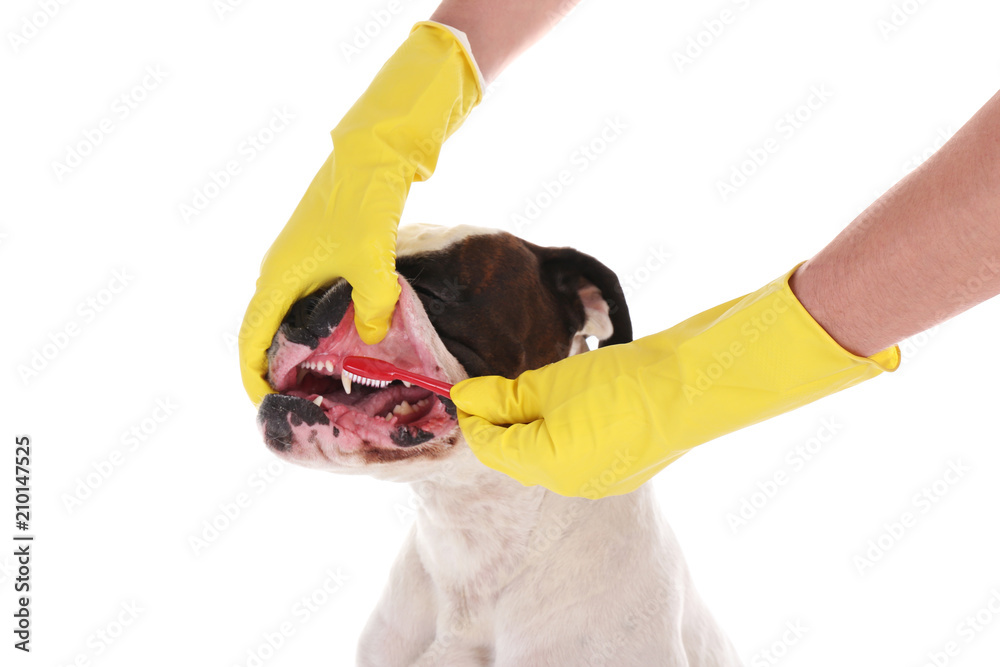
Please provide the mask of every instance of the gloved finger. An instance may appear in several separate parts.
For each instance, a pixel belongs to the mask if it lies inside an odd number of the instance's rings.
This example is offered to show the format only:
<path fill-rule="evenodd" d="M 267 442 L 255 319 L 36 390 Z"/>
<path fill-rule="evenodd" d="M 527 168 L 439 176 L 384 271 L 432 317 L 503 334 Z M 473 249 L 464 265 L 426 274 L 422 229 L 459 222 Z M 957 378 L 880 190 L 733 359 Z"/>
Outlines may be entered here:
<path fill-rule="evenodd" d="M 370 346 L 382 341 L 388 331 L 401 289 L 395 273 L 382 268 L 374 269 L 373 274 L 359 284 L 352 283 L 352 299 L 355 309 L 355 325 L 362 340 Z"/>
<path fill-rule="evenodd" d="M 518 424 L 507 427 L 497 426 L 480 417 L 464 412 L 460 409 L 458 413 L 458 420 L 469 447 L 481 462 L 489 467 L 515 478 L 526 486 L 541 483 L 536 478 L 543 464 L 536 463 L 535 450 L 551 451 L 551 441 L 542 419 L 528 424 Z"/>
<path fill-rule="evenodd" d="M 367 256 L 361 266 L 364 268 L 344 275 L 352 287 L 352 299 L 355 309 L 355 325 L 361 338 L 366 344 L 373 345 L 382 340 L 388 331 L 401 289 L 395 267 L 395 253 L 396 235 L 394 230 L 367 241 Z"/>
<path fill-rule="evenodd" d="M 526 424 L 542 418 L 542 406 L 531 380 L 534 371 L 528 371 L 517 378 L 512 380 L 498 376 L 484 376 L 467 379 L 455 384 L 451 391 L 451 398 L 459 408 L 467 413 L 476 415 L 495 425 L 518 424 Z"/>
<path fill-rule="evenodd" d="M 268 393 L 275 393 L 266 380 L 268 365 L 266 353 L 272 342 L 274 336 L 294 298 L 277 289 L 262 292 L 258 290 L 248 305 L 238 336 L 239 362 L 244 387 L 250 399 L 256 407 Z"/>
<path fill-rule="evenodd" d="M 482 463 L 511 477 L 526 486 L 541 485 L 556 493 L 566 496 L 580 496 L 582 489 L 578 474 L 564 475 L 565 471 L 575 469 L 572 451 L 559 452 L 544 420 L 540 419 L 527 424 L 516 424 L 506 427 L 496 426 L 479 417 L 459 411 L 459 421 L 470 448 Z"/>
<path fill-rule="evenodd" d="M 254 368 L 245 365 L 241 365 L 241 372 L 243 384 L 248 396 L 256 408 L 259 407 L 265 396 L 275 392 L 259 372 Z"/>

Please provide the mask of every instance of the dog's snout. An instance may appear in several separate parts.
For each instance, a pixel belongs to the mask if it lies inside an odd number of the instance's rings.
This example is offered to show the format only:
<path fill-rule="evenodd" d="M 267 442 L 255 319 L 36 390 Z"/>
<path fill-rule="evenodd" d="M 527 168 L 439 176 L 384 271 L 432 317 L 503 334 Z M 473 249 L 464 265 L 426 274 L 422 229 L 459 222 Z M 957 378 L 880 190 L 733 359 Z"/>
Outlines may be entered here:
<path fill-rule="evenodd" d="M 286 419 L 276 419 L 263 421 L 264 437 L 265 443 L 270 447 L 280 452 L 286 452 L 290 450 L 292 445 L 292 430 Z"/>
<path fill-rule="evenodd" d="M 277 394 L 269 394 L 263 399 L 258 414 L 258 422 L 262 429 L 265 441 L 268 446 L 280 452 L 288 452 L 293 446 L 293 425 L 297 426 L 303 423 L 310 425 L 318 424 L 329 425 L 329 420 L 321 408 L 306 400 L 296 397 Z"/>

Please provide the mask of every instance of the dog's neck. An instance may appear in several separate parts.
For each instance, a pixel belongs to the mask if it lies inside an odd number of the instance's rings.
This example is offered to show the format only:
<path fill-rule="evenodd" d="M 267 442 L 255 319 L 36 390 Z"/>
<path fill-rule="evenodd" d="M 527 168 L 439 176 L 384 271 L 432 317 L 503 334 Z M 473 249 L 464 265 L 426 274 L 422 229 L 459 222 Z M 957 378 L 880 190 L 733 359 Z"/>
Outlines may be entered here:
<path fill-rule="evenodd" d="M 468 449 L 449 460 L 449 470 L 411 485 L 420 500 L 417 514 L 418 546 L 424 565 L 434 579 L 447 585 L 466 588 L 471 580 L 487 589 L 502 586 L 530 561 L 535 549 L 532 544 L 546 505 L 552 502 L 551 496 L 564 500 L 540 486 L 527 487 L 505 475 L 483 466 Z"/>
<path fill-rule="evenodd" d="M 549 556 L 558 543 L 590 524 L 603 524 L 605 532 L 613 532 L 617 518 L 634 510 L 634 503 L 649 502 L 644 490 L 602 501 L 560 496 L 540 486 L 527 486 L 480 463 L 467 447 L 450 460 L 446 470 L 411 485 L 420 500 L 416 517 L 418 536 L 417 547 L 425 568 L 436 582 L 452 589 L 461 589 L 466 597 L 487 596 L 500 589 L 524 569 Z"/>

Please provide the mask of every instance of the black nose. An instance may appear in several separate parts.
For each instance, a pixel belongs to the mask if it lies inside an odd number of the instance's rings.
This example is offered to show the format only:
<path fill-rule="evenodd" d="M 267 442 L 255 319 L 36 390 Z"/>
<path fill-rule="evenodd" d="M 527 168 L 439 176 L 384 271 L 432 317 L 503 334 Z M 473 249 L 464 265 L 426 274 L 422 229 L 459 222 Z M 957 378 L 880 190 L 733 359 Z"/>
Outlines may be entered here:
<path fill-rule="evenodd" d="M 293 433 L 292 424 L 297 426 L 303 423 L 310 425 L 319 424 L 328 425 L 330 422 L 320 407 L 302 398 L 277 394 L 268 394 L 264 399 L 258 411 L 257 422 L 262 427 L 265 443 L 270 447 L 281 452 L 288 452 L 292 447 Z"/>
<path fill-rule="evenodd" d="M 264 439 L 267 446 L 280 452 L 286 452 L 290 450 L 292 446 L 292 430 L 285 417 L 263 421 Z"/>

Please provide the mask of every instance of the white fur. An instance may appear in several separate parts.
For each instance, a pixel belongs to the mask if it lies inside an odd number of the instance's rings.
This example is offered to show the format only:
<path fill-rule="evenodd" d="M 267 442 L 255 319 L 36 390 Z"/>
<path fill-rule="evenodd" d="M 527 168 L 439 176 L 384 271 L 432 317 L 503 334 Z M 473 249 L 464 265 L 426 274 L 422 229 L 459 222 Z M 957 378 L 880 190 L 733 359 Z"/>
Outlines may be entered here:
<path fill-rule="evenodd" d="M 459 240 L 471 236 L 485 235 L 502 233 L 502 230 L 466 225 L 459 225 L 450 227 L 428 224 L 410 224 L 399 227 L 397 235 L 397 256 L 405 256 L 431 252 L 445 248 Z"/>
<path fill-rule="evenodd" d="M 528 487 L 481 464 L 461 438 L 446 457 L 433 461 L 398 462 L 418 475 L 395 474 L 396 479 L 421 477 L 411 485 L 421 500 L 414 523 L 395 562 L 388 583 L 360 639 L 357 657 L 359 667 L 685 667 L 731 667 L 742 663 L 694 590 L 678 543 L 662 517 L 648 485 L 626 495 L 597 500 L 563 497 L 540 487 Z M 493 233 L 479 228 L 436 228 L 413 226 L 400 229 L 400 254 L 434 250 L 472 233 Z M 589 320 L 582 333 L 610 333 L 606 305 L 602 310 L 589 295 L 583 295 Z"/>

